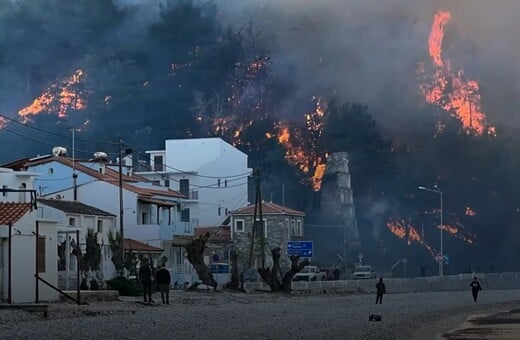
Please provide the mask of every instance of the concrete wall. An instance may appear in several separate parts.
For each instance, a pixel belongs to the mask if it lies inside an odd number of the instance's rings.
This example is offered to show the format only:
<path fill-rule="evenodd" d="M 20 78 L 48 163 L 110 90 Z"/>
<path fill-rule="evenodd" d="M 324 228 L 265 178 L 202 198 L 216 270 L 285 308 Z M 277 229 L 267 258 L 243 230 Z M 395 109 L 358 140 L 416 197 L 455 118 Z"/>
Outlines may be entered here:
<path fill-rule="evenodd" d="M 469 291 L 473 275 L 471 274 L 456 275 L 440 277 L 400 278 L 384 279 L 387 293 L 431 292 L 434 291 Z M 293 290 L 318 290 L 329 289 L 375 293 L 375 286 L 378 279 L 372 279 L 370 280 L 346 280 L 330 281 L 308 282 L 293 282 Z M 520 273 L 495 273 L 493 274 L 476 274 L 479 280 L 483 289 L 488 290 L 520 289 Z M 260 281 L 253 283 L 245 283 L 245 289 L 254 289 L 269 290 L 268 286 Z"/>

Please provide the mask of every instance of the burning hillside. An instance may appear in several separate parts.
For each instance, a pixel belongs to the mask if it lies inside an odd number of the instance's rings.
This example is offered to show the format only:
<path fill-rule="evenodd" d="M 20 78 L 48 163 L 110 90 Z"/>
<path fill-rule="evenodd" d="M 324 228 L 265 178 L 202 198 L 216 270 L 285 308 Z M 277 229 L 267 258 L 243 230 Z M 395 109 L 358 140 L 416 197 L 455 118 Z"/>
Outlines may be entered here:
<path fill-rule="evenodd" d="M 479 135 L 486 133 L 495 134 L 495 130 L 493 126 L 488 124 L 486 115 L 482 112 L 481 105 L 481 97 L 479 91 L 479 85 L 477 81 L 469 79 L 465 79 L 463 70 L 454 68 L 450 60 L 444 60 L 442 54 L 442 45 L 446 26 L 452 17 L 450 12 L 440 11 L 435 14 L 431 30 L 428 41 L 429 53 L 432 62 L 433 74 L 429 73 L 423 63 L 419 65 L 419 74 L 424 78 L 424 82 L 420 84 L 420 88 L 424 96 L 427 103 L 436 105 L 451 113 L 455 117 L 460 120 L 465 130 L 469 133 L 475 133 Z M 442 125 L 438 125 L 438 130 L 442 130 Z"/>
<path fill-rule="evenodd" d="M 82 110 L 86 108 L 87 102 L 84 92 L 79 89 L 78 87 L 84 80 L 85 75 L 83 70 L 78 69 L 70 76 L 61 81 L 54 83 L 38 97 L 28 106 L 18 111 L 18 114 L 23 122 L 31 121 L 30 117 L 42 113 L 48 113 L 46 114 L 56 113 L 59 118 L 63 118 L 67 117 L 70 110 Z"/>

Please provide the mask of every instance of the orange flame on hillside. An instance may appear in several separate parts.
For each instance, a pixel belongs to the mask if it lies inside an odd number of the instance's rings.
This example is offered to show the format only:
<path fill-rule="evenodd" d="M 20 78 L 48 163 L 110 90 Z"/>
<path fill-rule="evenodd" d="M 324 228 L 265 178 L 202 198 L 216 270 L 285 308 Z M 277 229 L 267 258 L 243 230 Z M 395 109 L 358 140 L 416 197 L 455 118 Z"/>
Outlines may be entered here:
<path fill-rule="evenodd" d="M 320 99 L 314 98 L 316 105 L 316 109 L 312 112 L 306 114 L 305 119 L 306 129 L 295 129 L 291 132 L 287 122 L 280 122 L 278 125 L 278 142 L 286 148 L 285 157 L 289 164 L 296 167 L 304 174 L 313 174 L 310 178 L 310 182 L 314 191 L 319 191 L 321 187 L 321 183 L 326 167 L 325 161 L 328 153 L 322 153 L 318 151 L 321 136 L 323 132 L 325 115 L 326 110 Z"/>
<path fill-rule="evenodd" d="M 440 11 L 435 15 L 428 41 L 429 45 L 429 52 L 434 69 L 434 74 L 430 76 L 425 75 L 426 81 L 419 86 L 427 103 L 434 104 L 449 112 L 455 117 L 460 120 L 464 128 L 468 133 L 473 132 L 480 135 L 486 132 L 495 136 L 495 128 L 487 123 L 486 116 L 481 109 L 481 99 L 479 91 L 479 85 L 477 81 L 463 79 L 463 69 L 457 71 L 453 70 L 449 60 L 444 61 L 442 57 L 442 45 L 445 27 L 451 18 L 450 12 Z M 426 72 L 423 65 L 420 65 L 418 72 L 424 75 Z M 437 127 L 442 130 L 442 124 Z"/>
<path fill-rule="evenodd" d="M 22 121 L 26 122 L 30 120 L 29 116 L 37 115 L 43 112 L 49 113 L 53 112 L 57 112 L 58 117 L 62 118 L 68 116 L 68 112 L 70 109 L 81 110 L 86 108 L 86 100 L 74 88 L 74 86 L 81 83 L 84 79 L 84 71 L 78 68 L 71 76 L 60 82 L 54 83 L 28 106 L 18 111 L 18 115 L 22 117 Z"/>
<path fill-rule="evenodd" d="M 476 213 L 472 208 L 468 207 L 466 207 L 465 214 L 467 216 L 475 216 L 476 214 Z"/>
<path fill-rule="evenodd" d="M 429 253 L 433 256 L 435 255 L 435 250 L 427 243 L 423 239 L 419 233 L 411 224 L 407 223 L 404 219 L 396 218 L 397 219 L 392 219 L 386 223 L 389 230 L 395 235 L 401 239 L 406 240 L 408 245 L 410 245 L 415 242 L 418 243 L 427 249 Z"/>

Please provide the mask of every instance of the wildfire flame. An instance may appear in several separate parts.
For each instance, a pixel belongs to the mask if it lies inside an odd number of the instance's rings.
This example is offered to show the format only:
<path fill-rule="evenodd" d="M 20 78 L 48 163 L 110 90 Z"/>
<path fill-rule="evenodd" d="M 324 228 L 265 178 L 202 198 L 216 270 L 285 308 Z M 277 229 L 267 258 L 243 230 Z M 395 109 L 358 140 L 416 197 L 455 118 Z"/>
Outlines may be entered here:
<path fill-rule="evenodd" d="M 442 44 L 446 25 L 451 20 L 451 16 L 450 12 L 440 11 L 435 14 L 431 30 L 428 41 L 429 45 L 429 53 L 432 60 L 434 71 L 433 75 L 426 75 L 424 65 L 420 65 L 418 70 L 419 74 L 424 75 L 426 81 L 419 85 L 427 103 L 434 104 L 449 112 L 455 117 L 461 121 L 466 132 L 472 132 L 480 135 L 486 132 L 495 136 L 495 128 L 487 123 L 486 115 L 481 111 L 481 97 L 479 91 L 479 85 L 477 81 L 464 79 L 463 69 L 454 71 L 449 60 L 444 61 L 442 57 Z M 442 130 L 442 125 L 438 125 L 437 128 Z"/>
<path fill-rule="evenodd" d="M 476 213 L 472 208 L 468 207 L 466 207 L 465 214 L 467 216 L 475 216 L 476 214 Z"/>
<path fill-rule="evenodd" d="M 53 112 L 57 112 L 58 117 L 62 118 L 68 116 L 68 112 L 70 109 L 81 110 L 86 108 L 86 99 L 73 88 L 78 84 L 82 83 L 85 75 L 82 69 L 78 69 L 70 76 L 64 80 L 53 84 L 30 104 L 30 105 L 18 111 L 18 115 L 21 117 L 23 122 L 29 121 L 31 116 L 37 115 L 43 112 L 49 113 Z"/>
<path fill-rule="evenodd" d="M 419 233 L 411 224 L 407 223 L 404 219 L 400 218 L 395 218 L 387 222 L 387 226 L 390 231 L 395 235 L 401 239 L 406 240 L 408 245 L 410 245 L 415 242 L 425 247 L 432 256 L 435 256 L 435 250 L 427 243 L 423 239 Z"/>
<path fill-rule="evenodd" d="M 325 115 L 326 109 L 320 99 L 313 98 L 316 104 L 315 111 L 305 114 L 305 121 L 306 129 L 294 129 L 291 133 L 288 122 L 280 122 L 278 125 L 278 142 L 286 148 L 285 157 L 289 164 L 296 167 L 304 174 L 313 174 L 310 178 L 310 182 L 314 191 L 320 191 L 322 179 L 326 168 L 325 160 L 327 156 L 327 152 L 321 153 L 319 150 L 319 142 L 323 132 Z"/>

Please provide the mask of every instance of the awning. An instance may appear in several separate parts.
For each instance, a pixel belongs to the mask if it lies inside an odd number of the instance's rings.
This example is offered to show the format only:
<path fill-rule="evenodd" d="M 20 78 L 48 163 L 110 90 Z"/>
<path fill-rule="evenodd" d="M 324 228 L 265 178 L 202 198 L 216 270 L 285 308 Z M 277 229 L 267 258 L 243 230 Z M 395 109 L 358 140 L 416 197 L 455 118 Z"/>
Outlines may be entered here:
<path fill-rule="evenodd" d="M 152 246 L 145 243 L 141 242 L 131 239 L 125 239 L 123 243 L 125 252 L 126 251 L 130 251 L 139 253 L 143 252 L 144 253 L 162 253 L 163 249 Z"/>

